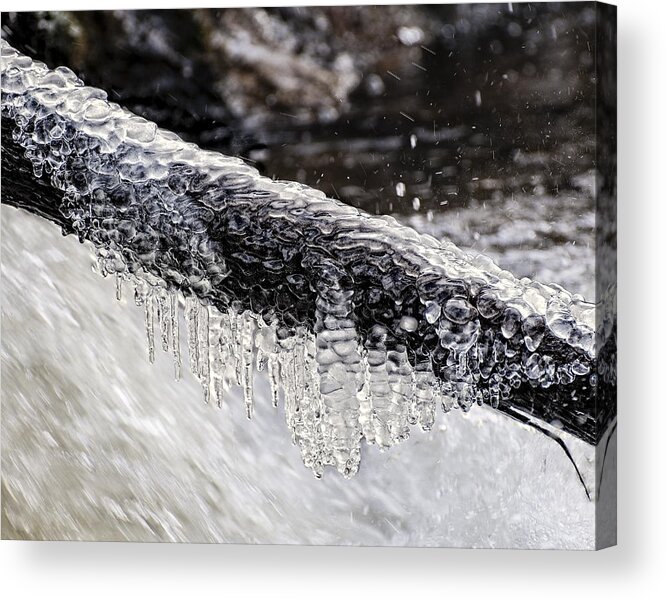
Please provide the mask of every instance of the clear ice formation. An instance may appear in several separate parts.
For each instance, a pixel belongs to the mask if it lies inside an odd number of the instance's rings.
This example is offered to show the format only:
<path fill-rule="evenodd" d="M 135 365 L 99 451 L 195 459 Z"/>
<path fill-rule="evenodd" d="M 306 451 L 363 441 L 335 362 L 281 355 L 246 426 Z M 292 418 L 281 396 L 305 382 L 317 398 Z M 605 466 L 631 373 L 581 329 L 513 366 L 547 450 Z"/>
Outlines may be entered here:
<path fill-rule="evenodd" d="M 132 283 L 136 303 L 145 309 L 149 360 L 153 361 L 157 347 L 173 354 L 175 378 L 181 376 L 180 305 L 184 305 L 190 370 L 201 381 L 206 401 L 222 406 L 229 385 L 241 386 L 248 418 L 253 414 L 253 372 L 267 370 L 274 406 L 283 403 L 286 421 L 305 463 L 319 478 L 328 464 L 349 478 L 359 469 L 362 439 L 383 449 L 408 438 L 411 426 L 432 429 L 438 408 L 468 410 L 475 404 L 501 405 L 520 392 L 525 397 L 550 389 L 597 386 L 595 348 L 613 329 L 612 319 L 601 320 L 596 337 L 595 306 L 559 287 L 516 278 L 482 255 L 471 257 L 453 245 L 413 231 L 389 217 L 367 215 L 300 184 L 266 179 L 240 160 L 203 150 L 108 101 L 104 91 L 85 86 L 67 67 L 53 70 L 17 52 L 2 40 L 2 117 L 14 122 L 13 140 L 23 148 L 35 174 L 63 192 L 59 209 L 67 223 L 65 230 L 95 244 L 101 273 L 115 277 L 117 297 Z M 595 414 L 582 400 L 576 418 L 584 422 Z"/>

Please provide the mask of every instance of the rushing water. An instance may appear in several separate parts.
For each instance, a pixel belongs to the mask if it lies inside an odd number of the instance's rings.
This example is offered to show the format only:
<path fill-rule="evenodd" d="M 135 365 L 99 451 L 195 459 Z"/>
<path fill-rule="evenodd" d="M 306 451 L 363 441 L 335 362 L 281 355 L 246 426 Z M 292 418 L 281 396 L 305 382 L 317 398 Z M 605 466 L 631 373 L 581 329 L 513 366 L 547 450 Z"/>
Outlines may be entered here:
<path fill-rule="evenodd" d="M 76 539 L 428 545 L 503 547 L 509 546 L 589 548 L 593 545 L 594 502 L 589 502 L 568 459 L 552 440 L 489 409 L 449 413 L 429 434 L 415 432 L 409 442 L 382 453 L 364 445 L 363 465 L 355 479 L 346 480 L 331 472 L 318 481 L 304 468 L 298 451 L 285 432 L 283 411 L 272 407 L 265 375 L 255 378 L 255 409 L 252 421 L 248 421 L 239 391 L 219 409 L 203 404 L 199 384 L 185 369 L 181 382 L 174 382 L 172 357 L 157 348 L 153 366 L 147 359 L 143 312 L 132 300 L 115 301 L 115 280 L 92 273 L 91 249 L 61 235 L 57 227 L 32 215 L 2 207 L 2 408 L 3 536 L 36 539 Z M 589 485 L 593 485 L 593 452 L 590 446 L 564 435 Z"/>

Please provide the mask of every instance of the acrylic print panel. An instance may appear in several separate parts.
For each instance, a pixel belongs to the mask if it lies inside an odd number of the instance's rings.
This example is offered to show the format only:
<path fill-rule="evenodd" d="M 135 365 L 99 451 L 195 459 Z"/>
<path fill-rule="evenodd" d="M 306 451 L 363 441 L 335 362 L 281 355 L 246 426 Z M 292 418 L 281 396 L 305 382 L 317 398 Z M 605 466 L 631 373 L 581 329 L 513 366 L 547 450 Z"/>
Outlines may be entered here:
<path fill-rule="evenodd" d="M 2 14 L 2 538 L 37 540 L 97 540 L 592 549 L 615 543 L 615 8 L 586 2 L 149 11 L 6 13 Z"/>

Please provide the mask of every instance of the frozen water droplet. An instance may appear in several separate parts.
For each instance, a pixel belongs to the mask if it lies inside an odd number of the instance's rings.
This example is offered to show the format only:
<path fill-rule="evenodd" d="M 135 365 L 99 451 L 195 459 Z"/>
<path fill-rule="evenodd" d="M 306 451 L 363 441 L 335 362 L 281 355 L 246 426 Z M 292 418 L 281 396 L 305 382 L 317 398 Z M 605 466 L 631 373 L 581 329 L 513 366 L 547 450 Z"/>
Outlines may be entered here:
<path fill-rule="evenodd" d="M 416 26 L 403 26 L 398 29 L 397 35 L 400 42 L 406 46 L 412 46 L 418 44 L 422 42 L 424 38 L 424 32 L 420 27 Z"/>
<path fill-rule="evenodd" d="M 510 308 L 505 311 L 505 315 L 502 323 L 501 330 L 504 337 L 508 339 L 512 338 L 518 331 L 520 327 L 520 314 L 517 310 Z"/>
<path fill-rule="evenodd" d="M 433 324 L 437 322 L 440 317 L 441 313 L 441 308 L 438 303 L 433 301 L 429 301 L 426 306 L 424 313 L 425 319 L 429 324 Z"/>
<path fill-rule="evenodd" d="M 400 321 L 400 328 L 408 332 L 413 332 L 417 330 L 418 326 L 418 322 L 415 318 L 408 316 L 403 316 Z"/>
<path fill-rule="evenodd" d="M 476 315 L 476 311 L 472 305 L 464 298 L 460 297 L 453 297 L 446 302 L 443 312 L 447 319 L 454 323 L 460 324 L 464 324 L 470 321 Z"/>

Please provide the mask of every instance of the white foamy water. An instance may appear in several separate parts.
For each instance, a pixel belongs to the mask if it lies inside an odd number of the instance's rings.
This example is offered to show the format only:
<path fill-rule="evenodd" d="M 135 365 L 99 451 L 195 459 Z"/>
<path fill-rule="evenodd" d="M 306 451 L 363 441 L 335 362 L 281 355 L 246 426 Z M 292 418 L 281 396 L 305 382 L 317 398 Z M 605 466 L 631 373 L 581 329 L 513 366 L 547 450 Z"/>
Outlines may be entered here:
<path fill-rule="evenodd" d="M 413 431 L 411 441 L 382 452 L 362 444 L 363 461 L 357 476 L 350 481 L 329 470 L 320 481 L 313 478 L 291 441 L 282 410 L 273 408 L 267 379 L 263 374 L 254 379 L 253 420 L 248 422 L 243 394 L 238 388 L 227 394 L 221 409 L 203 403 L 199 382 L 184 368 L 180 382 L 175 382 L 173 357 L 155 343 L 155 364 L 148 363 L 144 311 L 131 301 L 116 302 L 115 281 L 92 273 L 91 247 L 61 236 L 57 227 L 29 214 L 2 207 L 2 521 L 4 538 L 337 544 L 548 547 L 591 548 L 594 542 L 594 504 L 589 502 L 573 468 L 561 449 L 551 440 L 484 407 L 466 414 L 453 409 L 428 433 Z M 586 444 L 565 436 L 589 487 L 593 488 L 593 451 Z"/>

